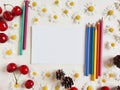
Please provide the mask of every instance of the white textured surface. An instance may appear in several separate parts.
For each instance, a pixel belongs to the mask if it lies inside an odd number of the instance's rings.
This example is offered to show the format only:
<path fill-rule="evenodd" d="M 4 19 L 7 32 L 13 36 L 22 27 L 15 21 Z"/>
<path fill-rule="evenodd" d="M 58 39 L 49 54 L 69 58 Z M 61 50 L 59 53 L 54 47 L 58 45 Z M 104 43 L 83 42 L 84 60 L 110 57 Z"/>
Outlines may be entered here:
<path fill-rule="evenodd" d="M 5 47 L 9 45 L 9 43 L 7 43 L 3 45 L 1 43 L 0 48 L 1 48 L 0 55 L 1 56 L 0 61 L 0 84 L 1 82 L 0 90 L 9 90 L 9 84 L 12 80 L 13 82 L 13 75 L 6 72 L 6 65 L 10 62 L 15 62 L 19 65 L 23 64 L 27 64 L 29 65 L 30 61 L 30 50 L 31 44 L 30 46 L 31 34 L 31 26 L 33 23 L 32 19 L 37 15 L 37 12 L 30 10 L 29 13 L 29 24 L 27 46 L 27 50 L 24 51 L 24 55 L 23 56 L 19 56 L 18 54 L 14 57 L 10 59 L 6 59 L 2 58 L 2 49 L 3 51 Z M 74 9 L 70 9 L 72 13 L 80 11 L 81 15 L 84 17 L 80 25 L 84 27 L 84 18 L 88 19 L 87 20 L 87 22 L 92 22 L 99 21 L 97 20 L 103 17 L 101 16 L 103 16 L 101 12 L 104 12 L 104 10 L 106 7 L 113 6 L 113 2 L 116 0 L 93 0 L 94 4 L 95 2 L 96 8 L 97 9 L 94 17 L 88 17 L 85 13 L 84 15 L 85 4 L 88 2 L 92 2 L 92 0 L 74 0 L 77 1 L 77 5 Z M 87 77 L 83 76 L 83 67 L 79 65 L 53 65 L 55 66 L 49 65 L 30 65 L 31 66 L 38 69 L 38 71 L 43 72 L 45 72 L 45 70 L 49 70 L 52 72 L 60 68 L 63 68 L 65 72 L 69 74 L 71 71 L 75 71 L 80 72 L 80 74 L 81 76 L 77 86 L 81 89 L 84 85 L 86 83 L 91 80 Z M 118 46 L 113 49 L 107 50 L 104 46 L 103 55 L 103 60 L 104 60 L 103 64 L 103 68 L 106 72 L 106 62 L 110 60 L 112 58 L 117 54 L 120 54 L 119 49 L 119 44 L 116 45 Z M 61 9 L 59 8 L 64 8 L 66 7 L 64 2 L 68 0 L 60 0 L 62 1 L 60 6 L 58 7 L 57 7 L 53 5 L 51 7 L 51 3 L 55 0 L 41 0 L 42 2 L 41 6 L 47 6 L 49 9 L 51 14 L 53 9 L 54 13 L 55 11 L 59 11 L 60 13 Z M 3 6 L 4 3 L 11 4 L 14 6 L 16 5 L 20 5 L 21 6 L 23 2 L 23 0 L 0 0 L 0 6 L 4 7 Z M 64 17 L 66 18 L 61 17 L 60 22 L 58 22 L 58 24 L 63 25 L 73 25 L 73 19 L 70 17 Z M 116 30 L 116 31 L 115 35 L 117 33 L 119 32 L 118 29 L 120 27 L 118 26 L 117 18 L 110 21 L 107 19 L 105 19 L 105 24 L 107 25 L 111 25 L 115 26 Z M 50 24 L 49 19 L 46 15 L 46 17 L 42 17 L 41 15 L 39 24 L 41 25 L 46 24 Z M 106 43 L 106 41 L 112 42 L 116 40 L 113 39 L 113 36 L 114 34 L 110 35 L 109 34 L 105 35 L 104 36 L 104 43 Z M 106 84 L 102 84 L 104 85 L 108 85 L 111 87 L 113 87 L 119 84 L 118 81 L 114 80 L 114 81 L 115 82 L 107 80 L 110 81 Z M 45 82 L 45 80 L 38 83 L 36 84 L 42 83 L 47 84 L 50 86 L 54 86 L 55 84 L 53 83 L 46 80 Z M 18 17 L 14 19 L 15 22 L 19 22 L 20 17 L 19 19 Z M 27 79 L 23 77 L 22 79 L 21 77 L 21 83 L 22 83 Z M 11 45 L 17 49 L 18 49 L 19 46 L 15 44 L 13 46 L 13 44 Z M 115 68 L 112 68 L 113 71 L 115 72 L 120 71 Z M 116 16 L 119 17 L 120 15 L 120 13 L 117 12 Z M 95 84 L 98 85 L 98 83 L 96 80 Z M 9 30 L 5 33 L 7 33 L 11 30 Z M 108 71 L 111 70 L 111 69 L 108 69 Z M 21 88 L 23 89 L 22 90 L 27 90 L 25 89 Z M 39 0 L 38 0 L 39 2 L 41 1 Z M 50 82 L 52 83 L 50 85 Z M 52 90 L 54 89 L 49 89 Z M 18 89 L 20 90 L 22 89 Z"/>

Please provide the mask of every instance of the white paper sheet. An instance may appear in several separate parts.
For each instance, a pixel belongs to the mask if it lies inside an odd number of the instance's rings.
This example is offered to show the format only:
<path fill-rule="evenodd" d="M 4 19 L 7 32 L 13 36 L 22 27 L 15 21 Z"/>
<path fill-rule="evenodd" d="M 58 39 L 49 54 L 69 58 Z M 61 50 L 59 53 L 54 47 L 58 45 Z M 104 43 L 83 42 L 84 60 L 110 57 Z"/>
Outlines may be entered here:
<path fill-rule="evenodd" d="M 85 58 L 85 30 L 80 29 L 80 27 L 74 26 L 57 26 L 53 25 L 49 26 L 38 26 L 34 25 L 36 26 L 32 26 L 32 64 L 84 64 Z"/>

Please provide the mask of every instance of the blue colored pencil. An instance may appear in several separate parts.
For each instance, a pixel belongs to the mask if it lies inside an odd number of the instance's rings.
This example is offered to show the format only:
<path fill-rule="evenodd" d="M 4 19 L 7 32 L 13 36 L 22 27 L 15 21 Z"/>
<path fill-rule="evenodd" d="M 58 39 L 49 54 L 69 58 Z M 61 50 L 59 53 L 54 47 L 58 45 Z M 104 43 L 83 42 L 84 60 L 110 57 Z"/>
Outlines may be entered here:
<path fill-rule="evenodd" d="M 88 24 L 86 28 L 86 56 L 85 69 L 85 75 L 88 76 L 89 74 L 89 68 L 90 56 L 90 24 Z"/>
<path fill-rule="evenodd" d="M 90 74 L 94 74 L 94 43 L 95 33 L 95 29 L 94 25 L 92 25 L 91 30 L 91 60 L 90 65 L 91 69 L 90 67 L 91 71 L 90 69 Z"/>
<path fill-rule="evenodd" d="M 21 26 L 21 30 L 20 43 L 20 55 L 23 55 L 23 46 L 24 34 L 24 30 L 25 18 L 25 5 L 23 5 L 22 10 L 22 19 L 21 23 L 22 21 Z"/>

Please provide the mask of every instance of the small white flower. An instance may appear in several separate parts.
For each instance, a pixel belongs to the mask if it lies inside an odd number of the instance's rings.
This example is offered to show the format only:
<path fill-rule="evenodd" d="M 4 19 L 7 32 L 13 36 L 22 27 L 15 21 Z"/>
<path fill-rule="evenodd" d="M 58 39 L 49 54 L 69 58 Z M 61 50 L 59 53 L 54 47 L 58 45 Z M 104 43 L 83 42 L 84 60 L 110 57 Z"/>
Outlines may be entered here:
<path fill-rule="evenodd" d="M 52 80 L 53 78 L 53 73 L 47 70 L 43 70 L 45 71 L 41 72 L 41 76 L 43 80 Z"/>
<path fill-rule="evenodd" d="M 112 81 L 113 82 L 114 81 L 116 76 L 116 72 L 112 70 L 108 70 L 110 71 L 104 73 L 105 76 L 109 82 Z"/>
<path fill-rule="evenodd" d="M 75 71 L 72 71 L 72 73 L 70 73 L 70 76 L 74 79 L 72 80 L 76 82 L 80 80 L 80 73 Z"/>
<path fill-rule="evenodd" d="M 32 68 L 31 67 L 30 72 L 29 74 L 30 78 L 35 79 L 39 77 L 40 76 L 38 70 L 34 69 L 36 68 Z"/>
<path fill-rule="evenodd" d="M 10 82 L 9 85 L 9 89 L 12 90 L 16 90 L 20 89 L 20 84 L 16 84 L 15 82 Z"/>
<path fill-rule="evenodd" d="M 3 51 L 3 54 L 4 58 L 9 59 L 15 57 L 15 55 L 16 51 L 14 47 L 10 46 L 6 46 Z"/>
<path fill-rule="evenodd" d="M 56 23 L 60 21 L 60 15 L 56 13 L 52 14 L 51 14 L 49 18 L 50 22 Z"/>
<path fill-rule="evenodd" d="M 52 85 L 52 89 L 50 90 L 64 90 L 64 86 L 63 88 L 62 85 L 59 83 Z"/>
<path fill-rule="evenodd" d="M 94 3 L 90 3 L 92 2 L 88 3 L 85 5 L 85 13 L 89 16 L 93 15 L 92 16 L 95 14 L 96 10 L 96 5 L 95 7 Z"/>
<path fill-rule="evenodd" d="M 87 83 L 86 83 L 83 89 L 84 90 L 96 90 L 96 86 L 95 82 L 89 82 Z"/>
<path fill-rule="evenodd" d="M 70 16 L 71 13 L 69 9 L 63 9 L 62 14 L 64 16 Z"/>
<path fill-rule="evenodd" d="M 40 84 L 39 90 L 50 90 L 50 86 L 47 84 L 43 84 L 43 82 L 41 86 Z"/>
<path fill-rule="evenodd" d="M 76 3 L 75 0 L 68 0 L 67 3 L 66 3 L 69 8 L 71 8 L 75 7 Z"/>
<path fill-rule="evenodd" d="M 112 4 L 111 6 L 107 7 L 104 11 L 104 13 L 103 13 L 108 20 L 112 20 L 116 18 L 116 13 L 115 6 L 114 8 Z"/>
<path fill-rule="evenodd" d="M 47 16 L 49 13 L 49 8 L 46 6 L 42 6 L 38 8 L 38 14 L 41 16 Z"/>
<path fill-rule="evenodd" d="M 101 76 L 98 80 L 98 84 L 101 86 L 103 86 L 107 84 L 108 80 L 105 76 L 104 74 L 103 76 Z"/>
<path fill-rule="evenodd" d="M 115 32 L 115 28 L 112 26 L 107 25 L 105 28 L 104 33 L 113 34 Z"/>
<path fill-rule="evenodd" d="M 54 5 L 59 6 L 63 6 L 61 4 L 61 0 L 54 0 L 53 4 L 54 2 Z"/>
<path fill-rule="evenodd" d="M 19 39 L 18 40 L 18 36 L 19 36 L 17 31 L 12 31 L 10 32 L 8 38 L 9 36 L 9 41 L 12 43 L 17 43 Z"/>
<path fill-rule="evenodd" d="M 14 30 L 19 29 L 19 23 L 17 22 L 11 22 L 9 27 L 12 29 L 16 29 Z"/>
<path fill-rule="evenodd" d="M 116 43 L 114 42 L 106 42 L 106 46 L 105 44 L 106 49 L 114 49 L 116 47 Z"/>
<path fill-rule="evenodd" d="M 36 24 L 38 24 L 40 20 L 40 17 L 39 16 L 35 16 L 33 19 L 33 23 Z"/>
<path fill-rule="evenodd" d="M 74 23 L 80 24 L 80 22 L 82 18 L 80 13 L 75 13 L 73 16 Z"/>
<path fill-rule="evenodd" d="M 33 10 L 37 10 L 37 9 L 39 5 L 37 4 L 39 4 L 37 0 L 31 0 L 29 4 L 30 8 Z"/>

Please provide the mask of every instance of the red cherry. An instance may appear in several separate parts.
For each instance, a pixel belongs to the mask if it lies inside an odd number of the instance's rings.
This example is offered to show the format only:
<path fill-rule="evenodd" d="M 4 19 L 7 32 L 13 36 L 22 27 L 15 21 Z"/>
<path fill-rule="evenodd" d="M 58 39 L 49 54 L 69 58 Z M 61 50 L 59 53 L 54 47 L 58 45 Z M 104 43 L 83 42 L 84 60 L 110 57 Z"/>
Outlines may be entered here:
<path fill-rule="evenodd" d="M 105 86 L 100 89 L 102 90 L 109 90 L 111 89 L 107 86 Z"/>
<path fill-rule="evenodd" d="M 0 15 L 2 12 L 2 7 L 0 7 Z"/>
<path fill-rule="evenodd" d="M 16 6 L 12 9 L 12 13 L 14 16 L 18 16 L 22 14 L 22 10 L 21 7 L 17 6 Z"/>
<path fill-rule="evenodd" d="M 6 31 L 8 29 L 8 25 L 1 17 L 0 19 L 0 31 Z"/>
<path fill-rule="evenodd" d="M 12 21 L 14 17 L 12 13 L 10 11 L 6 11 L 3 13 L 3 17 L 8 21 Z"/>
<path fill-rule="evenodd" d="M 28 74 L 29 73 L 29 69 L 27 65 L 22 65 L 19 67 L 19 71 L 24 75 Z"/>
<path fill-rule="evenodd" d="M 16 69 L 17 71 L 17 65 L 14 63 L 9 63 L 7 66 L 7 71 L 10 73 L 15 71 Z"/>
<path fill-rule="evenodd" d="M 34 81 L 32 80 L 27 80 L 25 83 L 25 87 L 28 89 L 32 88 L 34 85 Z"/>
<path fill-rule="evenodd" d="M 0 43 L 6 43 L 4 42 L 8 41 L 8 36 L 6 34 L 2 33 L 0 33 Z"/>
<path fill-rule="evenodd" d="M 76 87 L 71 87 L 70 90 L 78 90 L 78 88 Z"/>

